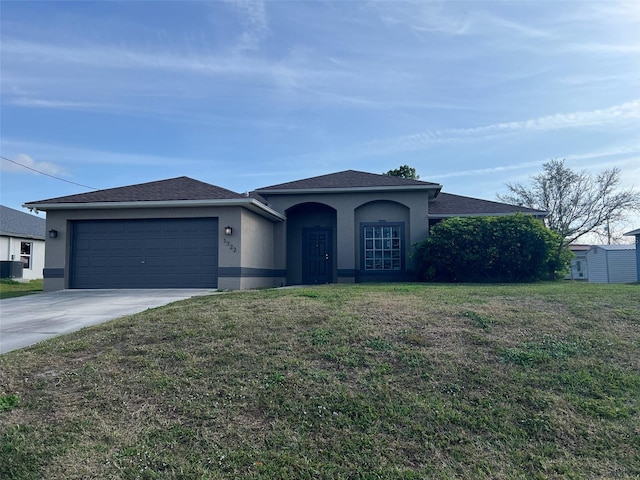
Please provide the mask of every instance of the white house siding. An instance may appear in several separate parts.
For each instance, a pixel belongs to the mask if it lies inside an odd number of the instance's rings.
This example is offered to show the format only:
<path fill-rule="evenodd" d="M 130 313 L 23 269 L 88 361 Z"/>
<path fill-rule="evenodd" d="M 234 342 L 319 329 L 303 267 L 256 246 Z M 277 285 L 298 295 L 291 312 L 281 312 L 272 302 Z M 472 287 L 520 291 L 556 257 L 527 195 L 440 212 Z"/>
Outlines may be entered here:
<path fill-rule="evenodd" d="M 43 278 L 43 274 L 45 251 L 45 244 L 44 240 L 23 237 L 5 236 L 0 236 L 0 260 L 7 261 L 20 261 L 21 257 L 21 242 L 28 242 L 32 243 L 31 260 L 30 268 L 24 268 L 22 279 L 27 280 L 39 279 Z"/>
<path fill-rule="evenodd" d="M 631 283 L 637 281 L 637 268 L 635 254 L 635 245 L 616 245 L 610 246 L 593 246 L 587 253 L 587 259 L 589 271 L 589 282 L 594 283 Z"/>

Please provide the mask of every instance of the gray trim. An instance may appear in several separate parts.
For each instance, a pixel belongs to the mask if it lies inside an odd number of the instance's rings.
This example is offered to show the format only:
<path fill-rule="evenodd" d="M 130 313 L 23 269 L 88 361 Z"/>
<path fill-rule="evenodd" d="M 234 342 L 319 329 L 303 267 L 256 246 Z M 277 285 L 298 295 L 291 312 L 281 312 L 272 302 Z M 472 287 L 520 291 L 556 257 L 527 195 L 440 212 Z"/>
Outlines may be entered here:
<path fill-rule="evenodd" d="M 286 270 L 272 269 L 241 267 L 218 267 L 218 278 L 239 278 L 252 277 L 269 278 L 286 277 Z"/>
<path fill-rule="evenodd" d="M 248 198 L 232 199 L 194 200 L 145 201 L 133 201 L 91 202 L 57 203 L 53 201 L 51 203 L 35 204 L 24 204 L 24 208 L 34 208 L 41 211 L 76 209 L 113 209 L 146 208 L 189 207 L 227 207 L 236 206 L 243 207 L 262 215 L 272 220 L 283 221 L 287 218 L 277 211 L 253 198 L 247 197 Z"/>
<path fill-rule="evenodd" d="M 357 272 L 355 269 L 338 269 L 337 271 L 337 275 L 339 278 L 346 277 L 355 277 Z"/>
<path fill-rule="evenodd" d="M 65 269 L 63 268 L 44 268 L 43 271 L 43 277 L 46 278 L 64 278 L 65 276 Z"/>
<path fill-rule="evenodd" d="M 365 283 L 388 282 L 407 282 L 414 281 L 415 277 L 411 271 L 364 271 L 364 270 L 357 273 L 356 278 L 356 283 Z"/>

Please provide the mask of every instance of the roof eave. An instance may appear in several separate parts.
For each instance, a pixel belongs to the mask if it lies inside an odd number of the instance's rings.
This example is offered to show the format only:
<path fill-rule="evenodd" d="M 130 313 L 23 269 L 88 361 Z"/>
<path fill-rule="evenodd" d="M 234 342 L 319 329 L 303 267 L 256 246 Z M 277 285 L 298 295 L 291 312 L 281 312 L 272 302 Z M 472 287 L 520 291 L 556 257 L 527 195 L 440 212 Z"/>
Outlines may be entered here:
<path fill-rule="evenodd" d="M 44 241 L 45 237 L 43 236 L 30 234 L 26 234 L 13 232 L 8 232 L 0 231 L 0 236 L 16 238 L 23 238 L 33 240 L 40 240 Z"/>
<path fill-rule="evenodd" d="M 316 188 L 294 188 L 272 189 L 263 189 L 255 190 L 255 192 L 261 195 L 277 195 L 312 194 L 323 194 L 364 192 L 399 191 L 406 191 L 435 190 L 436 194 L 442 189 L 442 185 L 435 184 L 433 185 L 413 185 L 391 186 L 358 187 Z"/>
<path fill-rule="evenodd" d="M 227 199 L 187 200 L 153 201 L 104 202 L 49 203 L 38 204 L 26 203 L 22 207 L 36 209 L 41 211 L 58 210 L 66 210 L 111 209 L 154 208 L 197 207 L 218 207 L 237 206 L 246 208 L 259 214 L 276 221 L 283 221 L 287 218 L 277 211 L 253 198 Z"/>
<path fill-rule="evenodd" d="M 513 215 L 519 213 L 526 215 L 531 215 L 537 218 L 543 218 L 547 216 L 547 212 L 527 212 L 518 211 L 514 212 L 505 212 L 499 213 L 495 212 L 487 213 L 463 213 L 441 214 L 429 214 L 428 217 L 434 219 L 439 219 L 461 217 L 475 217 L 498 216 L 502 216 Z"/>

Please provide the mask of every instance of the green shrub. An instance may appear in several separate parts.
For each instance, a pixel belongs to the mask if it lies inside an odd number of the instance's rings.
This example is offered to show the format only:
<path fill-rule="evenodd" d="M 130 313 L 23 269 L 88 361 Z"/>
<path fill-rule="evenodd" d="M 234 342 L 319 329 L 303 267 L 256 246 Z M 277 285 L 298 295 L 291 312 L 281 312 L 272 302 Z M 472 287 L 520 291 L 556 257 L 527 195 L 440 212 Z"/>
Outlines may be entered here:
<path fill-rule="evenodd" d="M 567 249 L 557 256 L 557 246 L 562 242 L 557 234 L 546 228 L 542 223 L 531 216 L 518 214 L 509 216 L 491 217 L 449 218 L 433 226 L 429 238 L 415 246 L 414 263 L 418 279 L 430 281 L 471 282 L 522 282 L 556 278 L 564 272 L 572 255 Z"/>

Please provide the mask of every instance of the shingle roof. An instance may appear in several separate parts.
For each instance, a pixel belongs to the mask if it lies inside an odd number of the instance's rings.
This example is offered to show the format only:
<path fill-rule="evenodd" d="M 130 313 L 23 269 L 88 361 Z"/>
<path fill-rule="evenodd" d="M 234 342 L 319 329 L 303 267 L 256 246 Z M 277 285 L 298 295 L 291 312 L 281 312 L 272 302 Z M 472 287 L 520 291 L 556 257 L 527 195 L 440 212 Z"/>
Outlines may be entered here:
<path fill-rule="evenodd" d="M 21 236 L 27 238 L 45 239 L 46 223 L 45 219 L 4 206 L 0 206 L 0 234 L 8 236 Z"/>
<path fill-rule="evenodd" d="M 256 189 L 260 193 L 268 193 L 279 190 L 313 190 L 336 189 L 367 188 L 392 187 L 406 187 L 410 186 L 417 187 L 440 188 L 439 184 L 435 183 L 397 177 L 381 174 L 375 174 L 352 170 L 345 171 L 284 183 Z"/>
<path fill-rule="evenodd" d="M 96 191 L 87 193 L 72 195 L 37 201 L 27 203 L 27 205 L 36 207 L 43 204 L 70 203 L 90 203 L 166 201 L 195 200 L 221 200 L 245 198 L 244 195 L 213 185 L 184 176 L 170 179 Z"/>
<path fill-rule="evenodd" d="M 504 203 L 491 201 L 445 193 L 441 193 L 429 203 L 429 216 L 432 217 L 462 215 L 479 215 L 494 214 L 496 215 L 517 213 L 530 214 L 536 216 L 545 216 L 546 212 L 519 206 L 516 206 Z"/>

